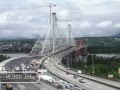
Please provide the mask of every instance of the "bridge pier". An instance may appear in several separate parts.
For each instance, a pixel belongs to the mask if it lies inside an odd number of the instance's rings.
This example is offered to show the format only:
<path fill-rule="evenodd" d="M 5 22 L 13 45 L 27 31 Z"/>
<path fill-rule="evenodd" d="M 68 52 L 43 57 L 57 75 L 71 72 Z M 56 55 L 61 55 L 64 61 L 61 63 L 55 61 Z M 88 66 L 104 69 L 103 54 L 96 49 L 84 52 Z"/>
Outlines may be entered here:
<path fill-rule="evenodd" d="M 80 60 L 84 63 L 88 62 L 87 61 L 87 49 L 86 45 L 81 46 L 83 45 L 79 45 L 79 48 L 77 44 L 76 43 L 76 48 L 72 51 L 70 52 L 69 50 L 69 53 L 65 56 L 64 56 L 62 60 L 63 64 L 64 64 L 68 67 L 72 66 L 74 64 L 79 60 Z"/>

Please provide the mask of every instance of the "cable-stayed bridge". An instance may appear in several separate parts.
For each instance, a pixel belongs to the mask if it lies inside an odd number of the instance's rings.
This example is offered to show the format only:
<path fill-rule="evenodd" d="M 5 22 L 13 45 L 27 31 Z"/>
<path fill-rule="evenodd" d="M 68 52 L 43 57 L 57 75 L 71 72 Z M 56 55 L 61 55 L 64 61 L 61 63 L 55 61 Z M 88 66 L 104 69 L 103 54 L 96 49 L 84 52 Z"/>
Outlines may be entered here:
<path fill-rule="evenodd" d="M 49 26 L 48 32 L 46 38 L 44 40 L 39 37 L 30 53 L 32 55 L 38 54 L 49 53 L 53 53 L 66 49 L 70 47 L 74 47 L 75 46 L 75 42 L 72 36 L 71 31 L 71 24 L 68 24 L 66 30 L 61 30 L 58 25 L 58 20 L 56 14 L 57 13 L 52 13 L 52 18 L 51 22 Z"/>
<path fill-rule="evenodd" d="M 32 49 L 30 53 L 30 57 L 24 57 L 12 60 L 4 64 L 4 65 L 7 69 L 10 66 L 15 66 L 13 65 L 19 66 L 19 65 L 21 62 L 26 64 L 28 66 L 33 59 L 37 59 L 39 62 L 39 66 L 41 65 L 45 68 L 50 72 L 51 72 L 54 77 L 56 78 L 56 77 L 68 82 L 68 83 L 73 85 L 72 89 L 70 85 L 69 85 L 64 86 L 70 88 L 67 90 L 120 90 L 120 86 L 118 82 L 112 81 L 91 76 L 83 74 L 80 75 L 75 72 L 76 71 L 68 70 L 68 66 L 70 69 L 70 65 L 73 64 L 73 60 L 76 60 L 76 57 L 80 57 L 79 56 L 82 52 L 85 57 L 87 54 L 86 48 L 87 46 L 81 42 L 74 39 L 71 32 L 72 32 L 71 25 L 72 24 L 67 23 L 66 26 L 67 28 L 64 30 L 61 29 L 58 23 L 59 21 L 59 19 L 57 17 L 56 13 L 52 13 L 49 25 L 48 26 L 48 31 L 45 39 L 39 37 Z M 42 84 L 41 82 L 43 81 L 41 81 L 35 84 L 20 84 L 20 90 L 30 90 L 31 87 L 31 90 L 38 90 L 42 88 L 44 88 L 44 90 L 58 90 L 58 85 L 57 87 L 56 85 L 57 89 L 50 86 L 59 82 L 55 81 L 51 82 L 48 83 L 51 85 Z M 66 59 L 67 68 L 62 65 L 61 66 L 61 61 L 63 58 L 67 58 Z M 81 79 L 84 79 L 82 78 L 86 79 L 86 83 L 84 84 L 80 83 L 80 81 L 78 80 Z M 44 63 L 47 59 L 48 63 Z M 78 79 L 75 79 L 76 75 L 78 78 L 80 79 Z M 39 69 L 39 67 L 34 68 L 37 69 Z M 69 75 L 66 74 L 70 73 L 69 74 Z M 65 82 L 64 84 L 66 84 Z M 53 84 L 50 84 L 51 83 Z M 77 88 L 78 87 L 80 88 Z"/>

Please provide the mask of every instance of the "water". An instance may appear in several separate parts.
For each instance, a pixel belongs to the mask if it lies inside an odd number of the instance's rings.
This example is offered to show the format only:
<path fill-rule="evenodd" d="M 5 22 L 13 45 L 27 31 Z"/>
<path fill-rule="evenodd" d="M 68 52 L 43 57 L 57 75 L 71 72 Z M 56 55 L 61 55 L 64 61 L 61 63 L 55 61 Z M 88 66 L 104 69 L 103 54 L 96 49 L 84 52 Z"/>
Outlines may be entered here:
<path fill-rule="evenodd" d="M 112 57 L 117 56 L 115 57 L 120 57 L 120 54 L 96 54 L 97 56 L 104 57 Z"/>
<path fill-rule="evenodd" d="M 7 54 L 1 54 L 0 52 L 0 55 L 6 55 L 11 57 L 12 58 L 21 57 L 25 57 L 29 55 L 27 54 L 21 54 L 17 53 L 9 54 L 11 53 Z"/>

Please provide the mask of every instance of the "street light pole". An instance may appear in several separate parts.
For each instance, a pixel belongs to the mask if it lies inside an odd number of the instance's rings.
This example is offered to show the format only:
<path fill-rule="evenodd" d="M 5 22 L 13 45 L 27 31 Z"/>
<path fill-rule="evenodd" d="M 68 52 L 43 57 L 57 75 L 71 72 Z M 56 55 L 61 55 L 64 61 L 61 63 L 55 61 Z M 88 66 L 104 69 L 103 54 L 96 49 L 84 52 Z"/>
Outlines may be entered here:
<path fill-rule="evenodd" d="M 92 73 L 94 76 L 94 61 L 93 54 L 91 54 L 92 60 Z"/>

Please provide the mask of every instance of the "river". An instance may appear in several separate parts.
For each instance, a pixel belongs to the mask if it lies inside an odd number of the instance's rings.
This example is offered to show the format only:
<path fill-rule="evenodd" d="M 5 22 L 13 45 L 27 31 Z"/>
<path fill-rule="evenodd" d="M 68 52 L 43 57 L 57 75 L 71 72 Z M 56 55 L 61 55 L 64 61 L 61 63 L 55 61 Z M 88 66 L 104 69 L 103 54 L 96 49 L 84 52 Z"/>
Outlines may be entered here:
<path fill-rule="evenodd" d="M 108 57 L 112 57 L 117 56 L 115 57 L 120 57 L 120 54 L 96 54 L 97 56 Z"/>

